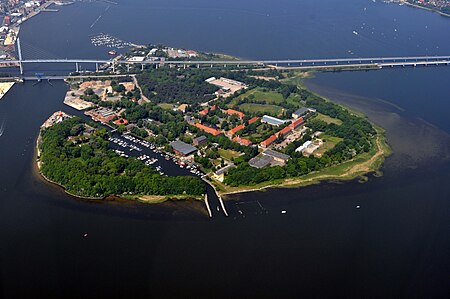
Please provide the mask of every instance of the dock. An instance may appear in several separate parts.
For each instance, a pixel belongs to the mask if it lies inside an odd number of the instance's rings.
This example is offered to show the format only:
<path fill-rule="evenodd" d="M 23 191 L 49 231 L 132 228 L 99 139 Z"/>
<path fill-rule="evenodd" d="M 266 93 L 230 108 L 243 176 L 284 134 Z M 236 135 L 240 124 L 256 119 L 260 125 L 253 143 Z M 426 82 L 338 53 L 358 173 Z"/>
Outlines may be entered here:
<path fill-rule="evenodd" d="M 211 209 L 209 203 L 208 199 L 208 195 L 206 193 L 205 195 L 205 199 L 204 199 L 206 207 L 207 207 L 207 210 L 210 218 L 212 218 L 213 217 Z"/>

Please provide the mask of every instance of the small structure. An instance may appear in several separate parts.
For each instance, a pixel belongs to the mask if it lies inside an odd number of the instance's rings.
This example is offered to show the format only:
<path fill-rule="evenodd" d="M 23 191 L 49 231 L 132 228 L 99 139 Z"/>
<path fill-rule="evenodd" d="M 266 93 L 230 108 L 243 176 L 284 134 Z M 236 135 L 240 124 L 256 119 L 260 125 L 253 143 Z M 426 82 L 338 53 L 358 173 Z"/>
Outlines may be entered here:
<path fill-rule="evenodd" d="M 301 117 L 307 114 L 310 110 L 307 108 L 303 107 L 297 110 L 293 113 L 292 112 L 292 117 L 296 119 Z"/>
<path fill-rule="evenodd" d="M 185 113 L 187 108 L 188 108 L 188 104 L 182 104 L 178 106 L 177 110 L 181 111 L 181 112 Z"/>
<path fill-rule="evenodd" d="M 312 141 L 306 141 L 306 142 L 295 150 L 295 152 L 299 152 L 303 153 L 312 143 Z"/>
<path fill-rule="evenodd" d="M 249 121 L 248 119 L 248 124 L 251 124 L 259 120 L 259 117 L 255 117 L 251 118 Z"/>
<path fill-rule="evenodd" d="M 268 115 L 264 115 L 261 121 L 261 122 L 271 124 L 269 125 L 279 126 L 285 123 L 287 121 L 279 119 Z"/>
<path fill-rule="evenodd" d="M 197 148 L 191 145 L 181 141 L 177 140 L 170 143 L 170 144 L 177 155 L 185 157 L 188 156 L 197 151 Z"/>
<path fill-rule="evenodd" d="M 244 118 L 245 116 L 245 114 L 239 111 L 231 109 L 227 109 L 225 112 L 226 114 L 231 115 L 238 115 L 240 119 Z"/>
<path fill-rule="evenodd" d="M 127 120 L 123 118 L 118 118 L 120 119 L 115 120 L 113 123 L 117 125 L 127 125 L 128 123 L 128 121 Z"/>
<path fill-rule="evenodd" d="M 208 140 L 206 136 L 203 135 L 193 139 L 193 144 L 196 146 L 201 146 L 207 143 Z"/>
<path fill-rule="evenodd" d="M 224 177 L 227 172 L 236 165 L 233 164 L 233 163 L 230 164 L 216 171 L 213 175 L 214 178 L 219 181 L 222 182 L 224 181 Z"/>

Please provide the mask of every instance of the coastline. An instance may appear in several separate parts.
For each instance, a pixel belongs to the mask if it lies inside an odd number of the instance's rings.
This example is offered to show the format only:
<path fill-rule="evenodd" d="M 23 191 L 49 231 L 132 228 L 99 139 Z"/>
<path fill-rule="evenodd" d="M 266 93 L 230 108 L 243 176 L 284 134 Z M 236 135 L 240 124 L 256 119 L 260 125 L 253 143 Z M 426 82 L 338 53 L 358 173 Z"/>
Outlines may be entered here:
<path fill-rule="evenodd" d="M 41 139 L 41 131 L 36 140 L 36 144 L 34 152 L 34 158 L 35 163 L 33 168 L 36 175 L 43 181 L 51 185 L 56 186 L 61 189 L 67 194 L 73 197 L 84 200 L 95 201 L 115 201 L 115 198 L 126 201 L 131 201 L 138 202 L 146 204 L 157 204 L 175 200 L 178 201 L 185 201 L 189 200 L 202 201 L 202 197 L 198 197 L 187 195 L 131 195 L 127 196 L 119 195 L 110 195 L 103 197 L 90 197 L 74 194 L 70 192 L 62 185 L 52 180 L 45 176 L 41 170 L 40 151 L 39 146 Z"/>
<path fill-rule="evenodd" d="M 371 123 L 377 131 L 377 137 L 375 138 L 376 150 L 374 154 L 370 156 L 371 152 L 361 154 L 350 160 L 345 162 L 325 169 L 321 171 L 311 173 L 301 177 L 284 179 L 279 181 L 267 183 L 263 183 L 253 186 L 229 187 L 216 181 L 213 182 L 221 189 L 225 189 L 225 191 L 217 190 L 218 194 L 222 196 L 259 191 L 263 191 L 267 189 L 278 188 L 295 188 L 322 183 L 323 182 L 336 180 L 341 181 L 351 181 L 371 173 L 378 173 L 384 162 L 385 158 L 389 157 L 392 153 L 390 146 L 386 143 L 384 131 L 382 128 Z M 342 173 L 342 167 L 346 170 Z M 362 161 L 357 161 L 361 159 L 365 159 Z M 333 173 L 337 171 L 340 173 Z"/>

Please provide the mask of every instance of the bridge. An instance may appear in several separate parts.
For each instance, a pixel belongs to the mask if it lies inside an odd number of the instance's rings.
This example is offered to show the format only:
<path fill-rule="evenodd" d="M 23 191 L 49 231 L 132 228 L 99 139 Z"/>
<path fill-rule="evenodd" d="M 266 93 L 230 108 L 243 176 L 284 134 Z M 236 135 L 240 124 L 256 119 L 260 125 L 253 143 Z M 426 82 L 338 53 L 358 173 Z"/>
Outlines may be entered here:
<path fill-rule="evenodd" d="M 24 74 L 24 65 L 39 64 L 37 65 L 54 64 L 70 64 L 74 65 L 74 71 L 79 72 L 80 66 L 84 64 L 94 65 L 97 73 L 101 66 L 106 66 L 115 72 L 118 65 L 126 65 L 129 71 L 130 66 L 140 65 L 143 70 L 146 65 L 151 65 L 157 68 L 165 65 L 176 66 L 185 68 L 191 66 L 201 67 L 226 66 L 251 66 L 279 68 L 320 69 L 364 68 L 380 68 L 389 67 L 450 65 L 450 56 L 409 56 L 375 57 L 341 58 L 305 59 L 255 60 L 156 60 L 152 59 L 140 61 L 117 59 L 51 59 L 23 59 L 21 50 L 20 39 L 17 38 L 18 60 L 6 60 L 0 61 L 0 65 L 15 66 L 19 67 L 21 76 Z"/>
<path fill-rule="evenodd" d="M 195 65 L 196 67 L 207 66 L 211 67 L 220 66 L 267 66 L 277 68 L 301 68 L 305 69 L 324 68 L 361 67 L 376 67 L 378 68 L 400 66 L 422 66 L 445 65 L 450 65 L 450 56 L 422 56 L 402 57 L 381 57 L 359 58 L 310 59 L 276 60 L 210 60 L 206 61 L 202 60 L 198 61 L 192 60 L 146 60 L 142 61 L 94 59 L 30 59 L 18 60 L 0 61 L 0 65 L 12 65 L 20 67 L 21 76 L 24 73 L 23 66 L 29 64 L 74 64 L 74 71 L 78 72 L 80 64 L 88 64 L 95 65 L 97 72 L 100 65 L 108 65 L 112 67 L 114 72 L 117 65 L 128 65 L 126 66 L 137 65 L 143 67 L 147 65 L 152 65 L 158 67 L 165 65 L 172 65 L 184 67 Z"/>

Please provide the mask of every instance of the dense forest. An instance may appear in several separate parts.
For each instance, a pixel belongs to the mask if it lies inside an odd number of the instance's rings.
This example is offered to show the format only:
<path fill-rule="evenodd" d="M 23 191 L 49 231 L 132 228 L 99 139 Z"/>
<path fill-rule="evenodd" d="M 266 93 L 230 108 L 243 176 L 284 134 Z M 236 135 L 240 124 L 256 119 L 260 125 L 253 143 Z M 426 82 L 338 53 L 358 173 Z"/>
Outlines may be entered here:
<path fill-rule="evenodd" d="M 205 193 L 204 183 L 199 179 L 191 176 L 175 177 L 169 177 L 161 176 L 151 168 L 134 158 L 124 159 L 108 148 L 108 143 L 105 139 L 108 133 L 104 128 L 98 129 L 91 135 L 87 135 L 87 142 L 76 144 L 70 140 L 70 136 L 78 136 L 83 133 L 83 121 L 78 118 L 70 118 L 41 132 L 42 140 L 40 145 L 41 153 L 40 157 L 42 164 L 41 171 L 48 178 L 65 187 L 67 191 L 78 196 L 93 197 L 104 197 L 110 195 L 132 194 L 147 195 L 178 195 L 182 194 L 193 195 L 200 195 Z"/>

